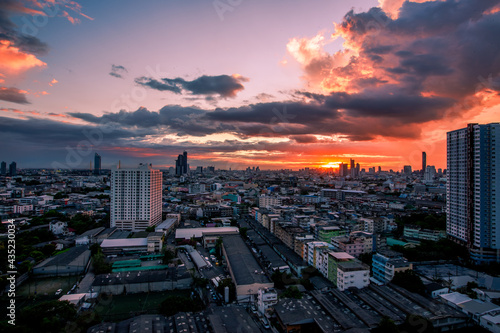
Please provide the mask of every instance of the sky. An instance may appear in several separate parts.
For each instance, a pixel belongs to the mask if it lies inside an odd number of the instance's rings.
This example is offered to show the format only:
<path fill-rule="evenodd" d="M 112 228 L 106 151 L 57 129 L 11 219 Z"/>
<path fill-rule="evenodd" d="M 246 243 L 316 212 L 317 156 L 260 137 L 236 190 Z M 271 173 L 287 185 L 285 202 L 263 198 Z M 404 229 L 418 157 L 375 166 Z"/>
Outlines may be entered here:
<path fill-rule="evenodd" d="M 101 155 L 103 169 L 119 164 L 133 166 L 145 161 L 161 168 L 175 165 L 176 156 L 187 150 L 191 167 L 212 165 L 225 169 L 243 169 L 249 166 L 271 169 L 317 167 L 355 159 L 363 168 L 376 167 L 399 170 L 406 164 L 420 170 L 422 150 L 427 153 L 427 164 L 446 169 L 446 132 L 474 123 L 498 122 L 500 117 L 500 0 L 352 0 L 348 1 L 324 0 L 164 0 L 138 1 L 0 0 L 0 161 L 16 161 L 19 168 L 89 168 L 95 152 Z"/>

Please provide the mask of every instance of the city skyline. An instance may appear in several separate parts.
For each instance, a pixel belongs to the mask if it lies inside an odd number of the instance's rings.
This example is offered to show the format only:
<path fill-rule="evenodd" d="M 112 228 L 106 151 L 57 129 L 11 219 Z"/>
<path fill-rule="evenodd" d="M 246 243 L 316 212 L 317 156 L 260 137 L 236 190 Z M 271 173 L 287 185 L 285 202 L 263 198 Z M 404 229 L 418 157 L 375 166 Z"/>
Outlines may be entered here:
<path fill-rule="evenodd" d="M 497 121 L 500 80 L 500 46 L 496 41 L 500 27 L 499 1 L 422 1 L 360 0 L 347 3 L 320 1 L 305 3 L 297 0 L 290 2 L 246 2 L 218 7 L 211 2 L 191 2 L 137 3 L 133 2 L 81 3 L 60 0 L 53 2 L 34 1 L 27 3 L 8 1 L 1 7 L 0 70 L 0 155 L 4 161 L 16 161 L 21 168 L 86 168 L 96 152 L 103 156 L 102 169 L 110 168 L 119 162 L 132 166 L 138 161 L 148 162 L 159 168 L 174 166 L 179 151 L 188 151 L 191 166 L 210 165 L 223 169 L 244 169 L 249 165 L 259 165 L 262 170 L 311 168 L 346 163 L 353 158 L 366 169 L 380 166 L 398 171 L 408 164 L 414 170 L 422 169 L 422 152 L 426 152 L 427 164 L 446 169 L 446 133 L 464 127 L 469 123 L 489 123 Z"/>

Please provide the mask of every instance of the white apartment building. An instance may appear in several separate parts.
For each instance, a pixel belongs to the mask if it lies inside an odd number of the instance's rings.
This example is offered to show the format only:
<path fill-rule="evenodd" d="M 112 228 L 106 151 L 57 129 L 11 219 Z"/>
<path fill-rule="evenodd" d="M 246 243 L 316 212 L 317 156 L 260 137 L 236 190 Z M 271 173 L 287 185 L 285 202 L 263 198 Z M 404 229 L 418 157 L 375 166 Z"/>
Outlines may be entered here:
<path fill-rule="evenodd" d="M 267 309 L 273 306 L 278 303 L 278 296 L 276 290 L 273 288 L 262 288 L 258 290 L 257 301 L 257 307 L 258 311 L 262 314 L 264 314 Z"/>
<path fill-rule="evenodd" d="M 368 286 L 370 282 L 370 268 L 366 265 L 356 260 L 338 263 L 337 268 L 337 286 L 339 290 L 343 291 L 348 288 L 353 287 L 360 289 L 364 288 Z"/>
<path fill-rule="evenodd" d="M 263 195 L 259 197 L 259 206 L 260 208 L 274 206 L 283 204 L 282 203 L 282 198 L 278 196 L 271 196 Z"/>
<path fill-rule="evenodd" d="M 333 249 L 332 245 L 328 243 L 324 242 L 317 241 L 313 241 L 306 244 L 307 248 L 307 258 L 305 258 L 308 264 L 314 267 L 317 267 L 316 262 L 318 255 L 320 249 Z"/>
<path fill-rule="evenodd" d="M 158 170 L 153 169 L 151 165 L 141 163 L 138 168 L 113 168 L 111 174 L 111 227 L 117 227 L 118 229 L 132 231 L 144 231 L 147 227 L 157 225 L 162 222 L 162 173 Z"/>

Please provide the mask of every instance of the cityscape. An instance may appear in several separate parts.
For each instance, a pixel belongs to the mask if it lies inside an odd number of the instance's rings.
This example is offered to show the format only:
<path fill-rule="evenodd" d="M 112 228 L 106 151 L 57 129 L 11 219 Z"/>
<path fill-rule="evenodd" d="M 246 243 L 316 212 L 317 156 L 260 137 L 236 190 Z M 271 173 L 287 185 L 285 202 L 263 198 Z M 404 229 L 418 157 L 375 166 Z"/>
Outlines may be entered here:
<path fill-rule="evenodd" d="M 152 332 L 234 333 L 239 332 L 310 333 L 370 332 L 500 332 L 500 223 L 500 177 L 500 83 L 500 0 L 457 0 L 245 1 L 241 0 L 137 2 L 129 1 L 88 2 L 61 0 L 0 0 L 0 282 L 1 332 L 93 333 Z"/>

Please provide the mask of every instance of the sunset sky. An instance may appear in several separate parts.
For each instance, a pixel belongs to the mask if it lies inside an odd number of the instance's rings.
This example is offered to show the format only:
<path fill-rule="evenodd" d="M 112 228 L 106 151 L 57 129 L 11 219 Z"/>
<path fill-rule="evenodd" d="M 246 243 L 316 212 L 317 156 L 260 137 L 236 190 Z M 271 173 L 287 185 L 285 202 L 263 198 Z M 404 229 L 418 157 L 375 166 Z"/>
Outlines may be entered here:
<path fill-rule="evenodd" d="M 133 165 L 144 161 L 158 167 L 173 166 L 178 154 L 188 150 L 190 167 L 214 165 L 219 168 L 258 166 L 263 169 L 316 167 L 334 162 L 347 162 L 352 157 L 364 168 L 381 165 L 383 169 L 401 170 L 405 164 L 420 170 L 422 151 L 427 151 L 427 164 L 446 169 L 446 132 L 463 127 L 472 122 L 487 123 L 500 121 L 500 0 L 405 1 L 401 0 L 194 0 L 132 1 L 0 0 L 0 161 L 16 161 L 19 168 L 87 168 L 96 151 L 101 155 L 104 169 L 117 164 Z"/>

